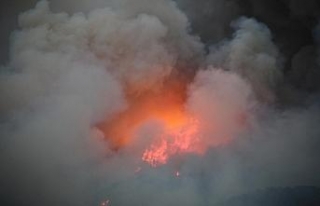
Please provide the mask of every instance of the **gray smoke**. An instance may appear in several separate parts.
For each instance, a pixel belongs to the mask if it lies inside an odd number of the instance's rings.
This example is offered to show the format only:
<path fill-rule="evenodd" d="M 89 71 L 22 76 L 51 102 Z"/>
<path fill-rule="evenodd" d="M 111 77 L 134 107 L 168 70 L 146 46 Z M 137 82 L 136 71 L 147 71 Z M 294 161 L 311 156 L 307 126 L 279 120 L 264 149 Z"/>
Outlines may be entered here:
<path fill-rule="evenodd" d="M 316 25 L 319 12 L 318 1 L 313 1 L 303 4 L 299 0 L 285 1 L 268 1 L 204 0 L 200 1 L 142 0 L 123 0 L 67 1 L 53 0 L 38 2 L 35 7 L 19 14 L 17 30 L 11 32 L 10 43 L 7 37 L 0 37 L 4 44 L 1 50 L 2 65 L 0 72 L 0 159 L 2 168 L 0 174 L 0 204 L 7 205 L 101 205 L 106 201 L 111 205 L 159 206 L 164 205 L 220 205 L 234 197 L 273 187 L 320 186 L 319 148 L 320 144 L 319 77 L 319 29 Z M 140 139 L 134 144 L 116 151 L 110 149 L 108 141 L 101 139 L 99 132 L 92 128 L 99 122 L 111 119 L 131 106 L 127 93 L 137 95 L 160 89 L 167 80 L 178 77 L 187 77 L 185 109 L 209 125 L 201 133 L 202 140 L 209 148 L 204 155 L 189 154 L 173 156 L 166 165 L 154 169 L 140 160 L 142 149 L 161 129 L 150 120 L 136 134 Z M 4 31 L 3 36 L 15 27 L 13 18 L 20 8 L 28 9 L 27 3 L 6 7 L 13 13 L 1 13 Z M 226 135 L 232 137 L 230 144 L 219 144 Z M 246 131 L 239 125 L 239 115 L 245 119 Z M 8 53 L 5 45 L 10 45 Z"/>

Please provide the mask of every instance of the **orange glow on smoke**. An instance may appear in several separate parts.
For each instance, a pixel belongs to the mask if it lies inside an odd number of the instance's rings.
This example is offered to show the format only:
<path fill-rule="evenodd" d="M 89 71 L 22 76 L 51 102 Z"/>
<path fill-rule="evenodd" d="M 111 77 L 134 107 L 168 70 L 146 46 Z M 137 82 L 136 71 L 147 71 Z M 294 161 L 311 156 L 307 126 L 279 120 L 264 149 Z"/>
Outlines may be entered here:
<path fill-rule="evenodd" d="M 141 152 L 141 159 L 154 167 L 167 163 L 171 156 L 189 153 L 200 154 L 204 154 L 209 146 L 215 146 L 228 143 L 229 139 L 226 135 L 220 136 L 218 132 L 216 133 L 217 137 L 210 138 L 210 142 L 201 136 L 206 129 L 206 125 L 194 116 L 185 111 L 186 91 L 186 84 L 181 81 L 176 80 L 172 82 L 166 83 L 159 88 L 143 92 L 138 94 L 127 92 L 127 99 L 129 107 L 123 112 L 108 120 L 97 125 L 97 129 L 103 133 L 112 149 L 117 150 L 132 145 L 140 140 L 139 133 L 140 129 L 147 124 L 153 121 L 160 123 L 162 127 L 145 138 L 151 141 L 146 144 Z M 210 122 L 210 127 L 212 131 L 212 122 Z"/>
<path fill-rule="evenodd" d="M 172 129 L 180 125 L 186 119 L 183 106 L 184 102 L 184 85 L 179 83 L 172 84 L 172 83 L 160 89 L 149 91 L 139 94 L 134 94 L 128 93 L 127 98 L 129 106 L 126 110 L 110 120 L 101 123 L 97 125 L 97 128 L 104 133 L 105 136 L 115 150 L 130 144 L 134 141 L 134 135 L 138 127 L 144 123 L 151 120 L 156 120 L 164 123 L 167 129 Z"/>
<path fill-rule="evenodd" d="M 129 108 L 125 111 L 114 118 L 108 121 L 98 124 L 97 128 L 104 133 L 104 135 L 113 149 L 117 150 L 123 147 L 130 145 L 136 141 L 136 131 L 146 122 L 154 120 L 162 124 L 162 128 L 160 134 L 157 134 L 152 137 L 153 141 L 142 153 L 142 160 L 154 166 L 165 164 L 171 155 L 186 153 L 191 152 L 200 154 L 204 153 L 204 148 L 201 148 L 199 138 L 197 134 L 199 130 L 199 121 L 185 112 L 184 104 L 185 100 L 185 84 L 175 81 L 175 83 L 168 83 L 160 89 L 146 92 L 142 94 L 127 94 L 127 98 L 129 102 Z"/>

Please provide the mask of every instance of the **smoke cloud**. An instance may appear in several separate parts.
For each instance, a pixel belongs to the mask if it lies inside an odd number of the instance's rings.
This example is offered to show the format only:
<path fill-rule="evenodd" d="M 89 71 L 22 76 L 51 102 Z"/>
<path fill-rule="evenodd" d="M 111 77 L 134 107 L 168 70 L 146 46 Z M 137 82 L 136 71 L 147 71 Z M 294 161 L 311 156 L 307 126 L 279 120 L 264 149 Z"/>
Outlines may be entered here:
<path fill-rule="evenodd" d="M 199 1 L 143 0 L 123 0 L 67 1 L 53 0 L 38 2 L 35 7 L 21 13 L 18 18 L 18 27 L 11 33 L 9 51 L 1 50 L 0 87 L 0 159 L 2 167 L 0 174 L 0 202 L 4 205 L 150 205 L 154 206 L 161 205 L 258 205 L 262 202 L 244 201 L 249 193 L 256 199 L 272 188 L 290 194 L 303 199 L 306 194 L 311 195 L 315 206 L 319 201 L 320 174 L 319 155 L 320 138 L 319 81 L 319 28 L 317 24 L 320 6 L 316 0 L 303 4 L 299 0 L 283 1 L 269 1 L 203 0 Z M 189 123 L 189 115 L 200 123 L 195 133 L 187 123 L 179 133 L 191 136 L 188 143 L 175 150 L 169 149 L 177 144 L 169 140 L 173 135 L 168 133 L 163 141 L 170 155 L 165 164 L 153 167 L 142 158 L 146 149 L 152 150 L 159 141 L 159 134 L 165 134 L 167 125 L 158 118 L 168 120 L 170 127 L 180 121 Z M 272 198 L 270 205 L 277 205 L 280 201 L 278 196 Z"/>

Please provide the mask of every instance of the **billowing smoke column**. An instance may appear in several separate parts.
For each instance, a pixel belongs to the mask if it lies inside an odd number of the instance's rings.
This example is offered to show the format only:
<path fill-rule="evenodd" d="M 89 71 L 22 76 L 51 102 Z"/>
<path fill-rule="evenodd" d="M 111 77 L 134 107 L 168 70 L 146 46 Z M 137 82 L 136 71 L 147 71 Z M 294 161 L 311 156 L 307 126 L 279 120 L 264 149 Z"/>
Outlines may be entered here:
<path fill-rule="evenodd" d="M 273 187 L 320 186 L 319 146 L 320 142 L 318 93 L 314 78 L 318 77 L 318 64 L 310 62 L 313 67 L 304 73 L 302 62 L 309 66 L 306 56 L 317 53 L 309 46 L 292 57 L 292 68 L 288 73 L 286 60 L 274 40 L 270 29 L 256 19 L 240 16 L 244 11 L 233 1 L 214 1 L 206 6 L 214 10 L 209 12 L 212 25 L 202 19 L 202 14 L 194 13 L 191 1 L 149 0 L 122 1 L 72 2 L 64 4 L 58 1 L 51 1 L 54 10 L 61 10 L 63 4 L 69 13 L 51 11 L 49 1 L 40 1 L 34 8 L 19 15 L 19 29 L 12 34 L 9 62 L 1 68 L 0 81 L 0 127 L 1 143 L 0 157 L 2 168 L 0 174 L 1 200 L 4 205 L 177 205 L 230 205 L 229 199 L 244 194 Z M 313 89 L 313 94 L 305 91 L 300 74 Z M 178 6 L 184 9 L 190 17 L 191 24 L 187 17 Z M 300 12 L 292 0 L 293 11 Z M 221 12 L 226 8 L 231 10 L 227 13 Z M 294 88 L 298 83 L 303 85 L 299 88 Z M 221 22 L 216 19 L 221 16 Z"/>

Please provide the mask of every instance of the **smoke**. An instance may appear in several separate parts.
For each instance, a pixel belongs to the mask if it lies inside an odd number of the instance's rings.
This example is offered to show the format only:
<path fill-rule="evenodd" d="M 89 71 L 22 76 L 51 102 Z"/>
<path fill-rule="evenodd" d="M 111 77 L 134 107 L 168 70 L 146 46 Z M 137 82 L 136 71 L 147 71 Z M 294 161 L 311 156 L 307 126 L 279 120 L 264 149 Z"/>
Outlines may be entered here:
<path fill-rule="evenodd" d="M 300 1 L 284 1 L 281 7 L 274 2 L 267 5 L 262 1 L 226 1 L 220 0 L 199 2 L 162 0 L 80 1 L 61 1 L 39 1 L 34 8 L 20 14 L 18 22 L 19 28 L 11 35 L 9 61 L 1 67 L 0 80 L 0 159 L 2 167 L 0 174 L 0 200 L 3 205 L 160 205 L 221 205 L 233 197 L 273 187 L 320 186 L 319 145 L 319 60 L 317 44 L 319 33 L 312 20 L 301 21 L 307 17 L 317 18 L 318 12 L 316 0 L 300 6 Z M 184 115 L 190 115 L 200 122 L 200 130 L 187 148 L 196 145 L 202 152 L 172 153 L 166 164 L 153 168 L 141 159 L 144 149 L 148 148 L 165 130 L 166 125 L 157 119 L 159 112 L 166 121 L 168 115 L 177 115 L 172 121 L 184 119 Z M 305 35 L 278 31 L 279 24 L 298 30 L 304 25 L 313 31 L 314 40 L 294 41 Z M 276 22 L 268 8 L 288 8 L 290 20 L 279 17 Z M 112 125 L 114 130 L 106 132 L 96 126 L 100 124 Z M 131 133 L 130 139 L 118 139 L 125 133 Z"/>

